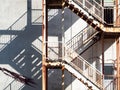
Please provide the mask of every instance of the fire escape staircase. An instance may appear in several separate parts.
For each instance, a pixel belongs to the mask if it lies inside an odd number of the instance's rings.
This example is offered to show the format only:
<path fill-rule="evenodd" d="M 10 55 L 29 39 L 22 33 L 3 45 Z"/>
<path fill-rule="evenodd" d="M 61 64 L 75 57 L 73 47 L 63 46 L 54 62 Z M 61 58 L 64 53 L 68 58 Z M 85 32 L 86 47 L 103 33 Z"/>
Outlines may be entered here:
<path fill-rule="evenodd" d="M 51 58 L 52 62 L 51 64 L 51 61 L 49 60 L 50 62 L 47 63 L 50 64 L 46 66 L 49 66 L 50 65 L 54 67 L 55 66 L 59 66 L 57 67 L 64 65 L 66 70 L 79 80 L 86 86 L 89 88 L 87 89 L 94 90 L 92 89 L 96 87 L 100 90 L 104 89 L 103 88 L 102 84 L 103 80 L 103 76 L 101 72 L 99 71 L 94 67 L 86 60 L 79 55 L 80 54 L 84 52 L 84 50 L 88 49 L 91 45 L 95 44 L 100 38 L 99 35 L 100 37 L 99 33 L 100 34 L 99 32 L 94 30 L 91 26 L 88 26 L 86 27 L 72 38 L 64 45 L 63 45 L 65 49 L 65 57 L 64 61 L 61 61 L 64 63 L 56 62 L 58 63 L 54 62 L 54 64 L 52 59 Z M 80 49 L 82 49 L 82 52 L 79 52 Z"/>
<path fill-rule="evenodd" d="M 103 89 L 102 83 L 103 77 L 102 73 L 95 68 L 83 58 L 78 54 L 84 53 L 83 52 L 97 41 L 100 39 L 100 35 L 102 31 L 100 27 L 92 21 L 94 20 L 90 18 L 80 10 L 78 9 L 80 8 L 75 7 L 75 6 L 72 2 L 72 4 L 67 0 L 65 0 L 65 6 L 67 7 L 81 18 L 85 21 L 93 28 L 97 31 L 93 33 L 88 36 L 88 34 L 85 38 L 85 35 L 81 35 L 84 33 L 82 32 L 79 33 L 68 42 L 67 43 L 65 47 L 66 47 L 66 50 L 65 50 L 67 54 L 67 58 L 65 60 L 68 64 L 69 62 L 69 66 L 71 66 L 87 79 L 88 80 L 86 81 L 82 79 L 84 78 L 78 78 L 78 76 L 69 69 L 71 67 L 67 68 L 67 67 L 65 68 L 71 73 L 79 79 L 77 80 L 79 80 L 90 89 L 92 89 L 92 88 L 87 81 L 90 81 L 93 84 L 98 88 L 101 90 Z M 97 17 L 100 22 L 102 21 L 100 21 L 102 17 L 100 18 Z M 80 50 L 81 47 L 83 50 L 81 50 L 83 51 L 78 51 L 76 50 Z M 92 30 L 88 30 L 86 31 L 90 31 Z M 81 0 L 76 0 L 79 1 Z M 84 0 L 86 1 L 88 0 Z M 98 16 L 97 14 L 96 16 Z M 86 11 L 86 8 L 85 9 Z M 81 39 L 83 40 L 80 40 Z M 83 48 L 85 49 L 82 48 L 85 47 Z"/>
<path fill-rule="evenodd" d="M 66 46 L 74 50 L 79 54 L 80 54 L 80 55 L 84 52 L 90 47 L 98 41 L 99 41 L 101 37 L 101 33 L 99 33 L 99 32 L 94 30 L 91 26 L 86 26 L 86 27 L 72 38 L 67 42 L 66 41 Z"/>
<path fill-rule="evenodd" d="M 86 60 L 79 55 L 80 54 L 82 53 L 97 41 L 100 39 L 100 34 L 102 33 L 102 29 L 97 25 L 99 24 L 94 23 L 92 18 L 90 18 L 79 9 L 80 8 L 75 7 L 74 3 L 71 4 L 68 0 L 65 0 L 64 5 L 66 7 L 67 7 L 81 18 L 85 21 L 86 21 L 89 26 L 85 28 L 85 32 L 89 31 L 93 31 L 88 29 L 91 27 L 93 30 L 94 28 L 94 32 L 93 32 L 89 35 L 85 36 L 84 34 L 83 36 L 84 32 L 81 32 L 74 37 L 68 42 L 64 45 L 63 44 L 65 51 L 65 56 L 64 61 L 63 59 L 61 64 L 61 62 L 57 62 L 51 63 L 54 61 L 52 59 L 52 62 L 48 59 L 49 61 L 46 63 L 49 68 L 49 65 L 54 67 L 55 66 L 59 66 L 57 67 L 64 65 L 66 70 L 68 71 L 79 80 L 86 86 L 91 90 L 96 87 L 97 89 L 102 90 L 103 90 L 103 84 L 102 86 L 103 80 L 103 76 L 101 72 L 94 67 Z M 77 51 L 80 50 L 80 48 L 84 49 L 81 51 Z M 77 41 L 76 39 L 77 37 Z M 81 39 L 83 40 L 80 40 Z M 82 44 L 79 44 L 80 43 Z"/>
<path fill-rule="evenodd" d="M 103 90 L 103 84 L 102 86 L 103 80 L 103 74 L 89 63 L 88 61 L 83 58 L 76 52 L 73 49 L 69 48 L 65 45 L 64 44 L 65 52 L 65 56 L 63 60 L 61 61 L 55 61 L 51 59 L 48 56 L 48 60 L 46 64 L 47 67 L 51 66 L 54 67 L 59 67 L 57 68 L 64 66 L 66 70 L 70 73 L 75 77 L 86 86 L 87 86 L 89 90 L 93 90 L 97 88 L 99 90 Z"/>
<path fill-rule="evenodd" d="M 104 7 L 102 6 L 102 2 L 98 2 L 95 0 L 72 0 L 73 4 L 77 4 L 79 6 L 83 9 L 85 10 L 83 11 L 87 11 L 85 12 L 89 13 L 89 16 L 90 14 L 93 18 L 94 16 L 94 20 L 95 19 L 101 23 L 106 24 L 108 23 L 104 20 L 103 16 L 104 14 Z"/>
<path fill-rule="evenodd" d="M 75 8 L 73 4 L 70 4 L 68 0 L 65 0 L 65 6 L 66 6 L 81 18 L 87 22 L 90 26 L 96 30 L 97 31 L 93 33 L 88 37 L 82 37 L 83 41 L 82 39 L 82 44 L 79 46 L 75 47 L 76 45 L 77 44 L 78 44 L 80 40 L 82 35 L 83 35 L 83 32 L 81 32 L 77 35 L 71 39 L 69 44 L 66 44 L 65 46 L 66 56 L 68 57 L 65 57 L 65 63 L 64 63 L 66 70 L 67 70 L 77 78 L 85 85 L 90 89 L 92 89 L 92 86 L 88 84 L 90 83 L 87 81 L 89 81 L 94 85 L 100 89 L 104 88 L 102 86 L 102 80 L 103 76 L 100 71 L 99 71 L 95 68 L 79 55 L 80 54 L 82 53 L 88 48 L 96 42 L 95 41 L 96 41 L 100 39 L 98 38 L 97 38 L 102 31 L 100 27 L 92 21 L 94 20 L 92 19 L 87 17 L 87 15 L 85 15 L 82 11 L 77 8 Z M 76 71 L 82 75 L 82 76 L 86 78 L 86 80 L 85 80 L 77 75 Z M 85 48 L 81 51 L 79 51 L 79 54 L 77 53 L 80 48 L 84 48 L 83 47 Z M 71 42 L 74 42 L 75 41 L 75 44 L 75 45 L 68 46 L 72 43 Z M 76 37 L 77 36 L 79 36 L 79 38 L 76 42 L 75 39 Z M 90 27 L 87 27 L 86 26 L 85 31 L 89 31 L 88 28 Z M 72 72 L 69 68 L 73 68 Z M 70 48 L 71 46 L 72 48 L 72 49 Z M 92 40 L 93 42 L 90 41 Z M 95 40 L 94 42 L 94 38 Z"/>
<path fill-rule="evenodd" d="M 85 46 L 83 50 L 87 49 L 88 48 L 95 43 L 96 43 L 96 41 L 100 38 L 96 39 L 96 35 L 97 37 L 99 33 L 96 31 L 91 33 L 88 37 L 84 38 L 83 42 L 81 39 L 82 37 L 82 40 L 84 36 L 83 31 L 77 34 L 77 35 L 67 42 L 66 47 L 65 45 L 66 51 L 65 49 L 66 53 L 65 62 L 68 64 L 66 65 L 65 63 L 65 68 L 79 80 L 90 89 L 92 89 L 92 86 L 88 84 L 90 83 L 87 81 L 89 81 L 93 84 L 98 88 L 101 90 L 103 88 L 102 84 L 103 80 L 102 82 L 103 77 L 102 73 L 95 68 L 88 62 L 77 53 L 80 53 L 75 51 L 79 50 L 80 47 L 83 48 L 83 46 Z M 76 73 L 75 70 L 79 72 L 82 76 L 86 78 L 85 80 Z M 87 29 L 90 28 L 89 26 L 85 28 L 84 31 L 91 31 Z M 76 40 L 76 36 L 78 38 L 79 36 L 79 39 Z M 78 46 L 76 45 L 80 45 L 80 46 Z M 73 41 L 73 45 L 72 43 Z M 72 69 L 73 67 L 73 71 Z M 94 40 L 95 39 L 97 40 Z M 81 45 L 80 44 L 81 42 Z"/>
<path fill-rule="evenodd" d="M 103 76 L 102 73 L 95 68 L 83 58 L 73 50 L 67 49 L 66 51 L 67 53 L 65 61 L 67 64 L 65 64 L 65 68 L 76 77 L 79 79 L 77 80 L 79 80 L 90 89 L 94 88 L 92 87 L 96 87 L 101 90 L 102 90 L 103 86 L 102 85 L 102 80 Z M 95 86 L 91 86 L 90 82 L 91 83 L 93 83 L 91 84 Z M 81 77 L 82 75 L 84 77 Z M 79 76 L 80 74 L 81 76 Z"/>
<path fill-rule="evenodd" d="M 79 5 L 78 7 L 76 6 L 77 4 L 73 2 L 74 3 L 70 3 L 69 0 L 65 0 L 64 5 L 66 7 L 67 7 L 73 12 L 86 22 L 87 24 L 91 26 L 96 30 L 100 32 L 104 31 L 99 27 L 101 26 L 98 26 L 98 23 L 95 23 L 93 18 L 89 18 L 84 12 L 81 12 L 83 11 L 79 9 Z M 94 17 L 99 18 L 97 17 L 96 16 L 98 15 L 95 16 L 93 12 L 93 15 Z M 100 21 L 100 19 L 97 20 Z M 84 0 L 87 1 L 89 0 Z M 78 0 L 78 1 L 79 1 L 80 0 Z"/>
<path fill-rule="evenodd" d="M 105 19 L 104 21 L 104 12 L 105 8 L 102 6 L 103 5 L 99 3 L 95 0 L 65 0 L 64 5 L 64 6 L 68 8 L 82 19 L 87 23 L 94 28 L 95 28 L 95 30 L 99 31 L 108 32 L 108 33 L 110 32 L 117 33 L 115 32 L 119 33 L 120 31 L 119 27 L 114 27 L 114 24 L 116 23 L 110 23 L 112 24 L 108 23 Z M 111 26 L 109 27 L 103 27 L 105 26 Z"/>

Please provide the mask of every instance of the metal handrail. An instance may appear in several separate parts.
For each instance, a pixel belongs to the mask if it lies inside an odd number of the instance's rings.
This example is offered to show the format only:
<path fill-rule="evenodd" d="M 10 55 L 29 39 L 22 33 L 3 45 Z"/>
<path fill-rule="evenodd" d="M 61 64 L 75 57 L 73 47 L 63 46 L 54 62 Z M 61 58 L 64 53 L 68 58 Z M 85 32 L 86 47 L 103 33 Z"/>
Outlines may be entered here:
<path fill-rule="evenodd" d="M 104 11 L 104 7 L 98 3 L 94 0 L 92 0 L 92 4 L 89 0 L 71 0 L 74 2 L 79 5 L 84 9 L 88 11 L 86 12 L 88 12 L 93 16 L 99 20 L 101 22 L 106 23 L 103 19 Z M 97 13 L 94 12 L 98 11 L 97 12 Z M 94 4 L 94 5 L 93 6 L 93 4 Z M 93 9 L 90 9 L 91 8 Z"/>
<path fill-rule="evenodd" d="M 88 62 L 73 50 L 71 48 L 67 48 L 67 46 L 65 46 L 66 50 L 65 49 L 66 53 L 66 57 L 65 61 L 67 61 L 68 62 L 76 69 L 87 78 L 97 86 L 100 88 L 103 88 L 102 84 L 103 80 L 103 74 L 98 70 L 94 67 Z M 72 59 L 70 60 L 68 61 L 68 59 Z"/>
<path fill-rule="evenodd" d="M 66 46 L 73 49 L 73 50 L 77 50 L 78 49 L 85 44 L 85 41 L 89 39 L 93 34 L 97 32 L 96 30 L 92 30 L 94 29 L 90 26 L 86 26 L 85 28 L 78 33 L 67 42 L 66 41 Z"/>
<path fill-rule="evenodd" d="M 57 60 L 55 61 L 59 60 L 57 61 L 62 60 L 63 62 L 65 61 L 70 65 L 76 70 L 79 71 L 80 74 L 84 76 L 85 76 L 86 80 L 87 79 L 99 88 L 103 88 L 102 84 L 103 80 L 103 74 L 98 70 L 94 67 L 88 62 L 77 53 L 72 49 L 68 47 L 61 42 L 44 42 L 48 44 L 48 48 L 50 48 L 48 51 L 48 56 L 46 57 L 48 61 L 51 60 L 49 61 L 53 60 L 53 61 Z M 58 45 L 61 45 L 61 48 L 64 48 L 63 53 L 65 53 L 63 57 L 63 54 L 61 58 L 61 55 L 59 58 L 59 52 L 60 46 Z"/>
<path fill-rule="evenodd" d="M 92 1 L 91 0 L 69 0 L 72 1 L 84 9 L 84 10 L 87 11 L 89 14 L 91 14 L 93 17 L 102 23 L 107 25 L 114 25 L 116 23 L 113 21 L 113 23 L 108 23 L 104 20 L 104 9 L 106 9 L 106 7 L 103 7 L 102 5 L 95 1 L 95 0 L 92 0 Z M 115 9 L 115 7 L 113 9 Z M 91 1 L 91 2 L 90 1 Z M 91 9 L 90 8 L 91 8 Z"/>

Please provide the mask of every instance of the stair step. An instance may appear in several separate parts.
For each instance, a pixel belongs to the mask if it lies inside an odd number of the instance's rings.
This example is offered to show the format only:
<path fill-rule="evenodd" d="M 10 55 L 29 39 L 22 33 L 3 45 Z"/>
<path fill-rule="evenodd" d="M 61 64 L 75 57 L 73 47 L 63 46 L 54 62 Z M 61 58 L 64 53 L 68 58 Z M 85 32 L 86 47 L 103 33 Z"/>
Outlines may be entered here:
<path fill-rule="evenodd" d="M 98 24 L 94 24 L 93 21 L 93 19 L 87 17 L 89 16 L 85 15 L 82 11 L 81 13 L 81 10 L 80 10 L 73 5 L 74 4 L 69 4 L 69 2 L 65 1 L 67 3 L 64 5 L 68 5 L 66 6 L 71 10 L 81 18 L 94 28 L 95 30 L 102 31 L 98 26 Z"/>
<path fill-rule="evenodd" d="M 87 82 L 83 83 L 87 86 L 88 86 L 88 83 Z"/>
<path fill-rule="evenodd" d="M 83 21 L 84 19 L 86 21 L 90 19 L 86 16 L 88 15 L 84 15 L 83 17 Z"/>
<path fill-rule="evenodd" d="M 79 9 L 78 8 L 74 8 L 74 12 L 77 13 L 79 12 Z"/>
<path fill-rule="evenodd" d="M 88 79 L 86 80 L 88 80 L 94 84 L 97 88 L 101 88 L 102 86 L 101 82 L 102 78 L 102 74 L 95 68 L 90 65 L 89 62 L 88 62 L 73 50 L 69 49 L 71 48 L 67 49 L 67 46 L 66 49 L 68 52 L 68 53 L 72 53 L 69 55 L 67 54 L 70 60 L 69 59 L 70 62 L 67 61 L 67 57 L 66 60 L 66 62 L 68 62 L 70 66 L 80 73 L 82 75 Z M 100 82 L 98 83 L 97 81 L 99 80 L 97 80 L 93 77 L 92 77 L 88 74 L 89 70 L 91 70 L 96 73 L 95 76 L 101 76 L 99 78 Z M 83 79 L 78 79 L 83 83 L 85 83 Z M 72 74 L 74 74 L 73 72 Z"/>
<path fill-rule="evenodd" d="M 69 9 L 73 10 L 74 9 L 74 5 L 73 4 L 69 4 L 68 8 L 69 6 Z"/>
<path fill-rule="evenodd" d="M 92 86 L 88 86 L 89 89 L 92 89 Z"/>
<path fill-rule="evenodd" d="M 86 86 L 91 90 L 92 90 L 92 86 L 89 86 L 87 82 L 86 82 L 81 78 L 77 78 L 79 77 L 75 75 L 77 74 L 72 73 L 69 69 L 65 68 L 65 69 L 78 79 L 78 80 Z"/>
<path fill-rule="evenodd" d="M 87 22 L 90 26 L 93 22 L 93 19 L 89 18 L 87 21 Z"/>
<path fill-rule="evenodd" d="M 78 16 L 82 18 L 84 14 L 82 13 L 84 12 L 80 12 L 79 11 Z"/>
<path fill-rule="evenodd" d="M 91 16 L 95 18 L 93 19 L 95 19 L 101 23 L 102 21 L 103 24 L 106 23 L 106 22 L 102 16 L 103 16 L 103 13 L 101 12 L 104 12 L 104 7 L 99 3 L 95 0 L 92 1 L 92 2 L 89 0 L 72 0 L 73 2 L 74 3 L 79 7 L 81 8 L 86 12 L 91 15 L 93 15 Z"/>
<path fill-rule="evenodd" d="M 71 50 L 71 47 L 67 47 L 69 48 L 65 48 L 67 49 L 65 50 L 70 52 L 67 52 L 67 54 L 70 60 L 68 61 L 71 61 L 71 62 L 69 62 L 70 66 L 71 66 L 85 77 L 91 82 L 98 88 L 101 89 L 102 87 L 101 81 L 102 77 L 102 75 L 97 69 L 93 67 L 85 60 L 78 54 L 73 50 Z M 98 24 L 96 24 L 92 21 L 94 20 L 90 18 L 80 10 L 78 9 L 80 8 L 75 7 L 75 5 L 68 2 L 70 1 L 66 0 L 65 1 L 65 2 L 67 6 L 70 10 L 76 14 L 85 21 L 96 30 L 98 31 L 102 31 L 98 26 Z M 88 73 L 87 70 L 89 71 L 90 70 L 94 71 L 96 74 L 96 76 L 100 76 L 99 79 L 100 79 L 100 83 L 97 83 L 96 79 L 92 77 L 91 79 L 91 76 L 88 74 L 86 73 Z M 87 82 L 83 82 L 85 81 L 82 79 L 77 78 L 85 85 L 88 86 Z M 72 61 L 73 60 L 76 61 L 77 59 L 77 62 L 73 62 Z M 70 71 L 73 75 L 75 73 L 73 73 Z M 89 88 L 91 89 L 90 85 Z"/>

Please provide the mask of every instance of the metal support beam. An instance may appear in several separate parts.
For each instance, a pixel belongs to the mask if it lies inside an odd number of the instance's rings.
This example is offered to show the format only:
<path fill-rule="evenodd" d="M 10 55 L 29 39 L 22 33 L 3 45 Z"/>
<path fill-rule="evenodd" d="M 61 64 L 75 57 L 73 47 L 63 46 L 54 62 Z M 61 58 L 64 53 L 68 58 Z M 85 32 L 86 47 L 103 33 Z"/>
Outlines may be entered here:
<path fill-rule="evenodd" d="M 116 26 L 120 26 L 120 22 L 119 19 L 120 21 L 119 10 L 119 1 L 117 0 L 115 1 L 116 7 Z"/>
<path fill-rule="evenodd" d="M 116 43 L 117 47 L 116 45 L 117 49 L 116 47 L 117 55 L 117 60 L 116 64 L 117 68 L 116 80 L 116 84 L 117 90 L 120 90 L 120 36 L 116 41 Z"/>
<path fill-rule="evenodd" d="M 46 65 L 45 65 L 47 60 L 46 57 L 48 56 L 47 53 L 47 43 L 46 42 L 48 41 L 48 37 L 47 32 L 48 34 L 48 28 L 47 30 L 48 24 L 47 26 L 48 22 L 48 15 L 46 3 L 46 0 L 42 0 L 42 26 L 43 24 L 42 29 L 42 53 L 43 51 L 42 56 L 42 90 L 47 90 L 48 88 L 47 89 L 48 84 L 47 86 L 48 75 L 47 77 L 48 73 L 48 71 Z"/>

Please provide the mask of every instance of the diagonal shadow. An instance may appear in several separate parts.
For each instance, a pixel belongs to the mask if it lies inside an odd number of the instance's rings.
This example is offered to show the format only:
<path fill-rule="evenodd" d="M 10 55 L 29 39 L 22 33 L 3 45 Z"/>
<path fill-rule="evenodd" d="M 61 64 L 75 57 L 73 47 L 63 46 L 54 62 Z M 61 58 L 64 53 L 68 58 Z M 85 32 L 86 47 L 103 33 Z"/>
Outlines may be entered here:
<path fill-rule="evenodd" d="M 41 80 L 37 80 L 37 78 L 40 76 L 41 72 L 40 74 L 41 70 L 40 72 L 41 64 L 41 59 L 42 57 L 40 53 L 38 52 L 33 48 L 32 49 L 31 42 L 32 42 L 41 35 L 41 29 L 40 31 L 41 26 L 32 26 L 31 28 L 27 28 L 22 32 L 24 33 L 21 33 L 4 49 L 0 53 L 0 61 L 1 59 L 0 63 L 3 64 L 8 64 L 21 74 L 26 76 L 29 77 L 33 76 L 36 80 L 34 81 L 41 83 Z M 35 75 L 33 75 L 37 72 L 39 72 L 39 75 L 35 78 L 37 74 Z M 35 68 L 34 70 L 32 69 Z"/>
<path fill-rule="evenodd" d="M 41 68 L 42 64 L 41 63 L 42 57 L 41 53 L 37 50 L 33 48 L 32 43 L 33 42 L 41 36 L 42 36 L 42 26 L 40 25 L 27 25 L 24 29 L 24 31 L 5 31 L 1 31 L 3 35 L 7 34 L 10 35 L 14 34 L 18 36 L 0 52 L 0 63 L 3 64 L 8 64 L 21 74 L 25 76 L 33 78 L 37 84 L 36 86 L 35 86 L 35 90 L 40 90 L 38 89 L 42 88 L 41 75 Z M 54 18 L 50 19 L 48 29 L 49 27 L 49 36 L 57 36 L 61 38 L 61 32 L 62 34 L 61 27 L 61 10 L 59 10 L 58 13 Z M 54 70 L 49 70 L 49 77 L 50 83 L 52 78 L 53 77 L 57 75 L 58 75 L 58 78 L 57 77 L 55 78 L 56 80 L 62 76 L 60 75 L 62 74 L 56 73 L 58 71 Z M 65 30 L 67 30 L 74 22 L 78 20 L 78 18 L 76 18 L 71 22 L 73 23 L 68 23 L 67 19 L 65 22 Z M 25 86 L 21 88 L 23 89 L 21 90 L 33 90 L 34 88 L 34 87 L 26 86 Z M 71 13 L 68 9 L 69 12 L 65 14 L 68 20 L 69 20 L 67 14 L 71 14 L 72 12 Z M 60 85 L 56 83 L 56 84 L 58 87 L 58 89 L 56 90 L 61 90 L 60 87 L 61 87 Z M 73 81 L 73 79 L 70 83 L 66 84 L 66 87 Z M 56 23 L 55 22 L 55 21 L 60 21 Z M 53 87 L 51 87 L 51 89 L 53 90 Z M 72 15 L 75 16 L 75 14 Z M 54 27 L 51 26 L 55 25 L 54 26 Z M 60 25 L 59 27 L 57 26 Z M 41 47 L 41 44 L 40 45 Z"/>

